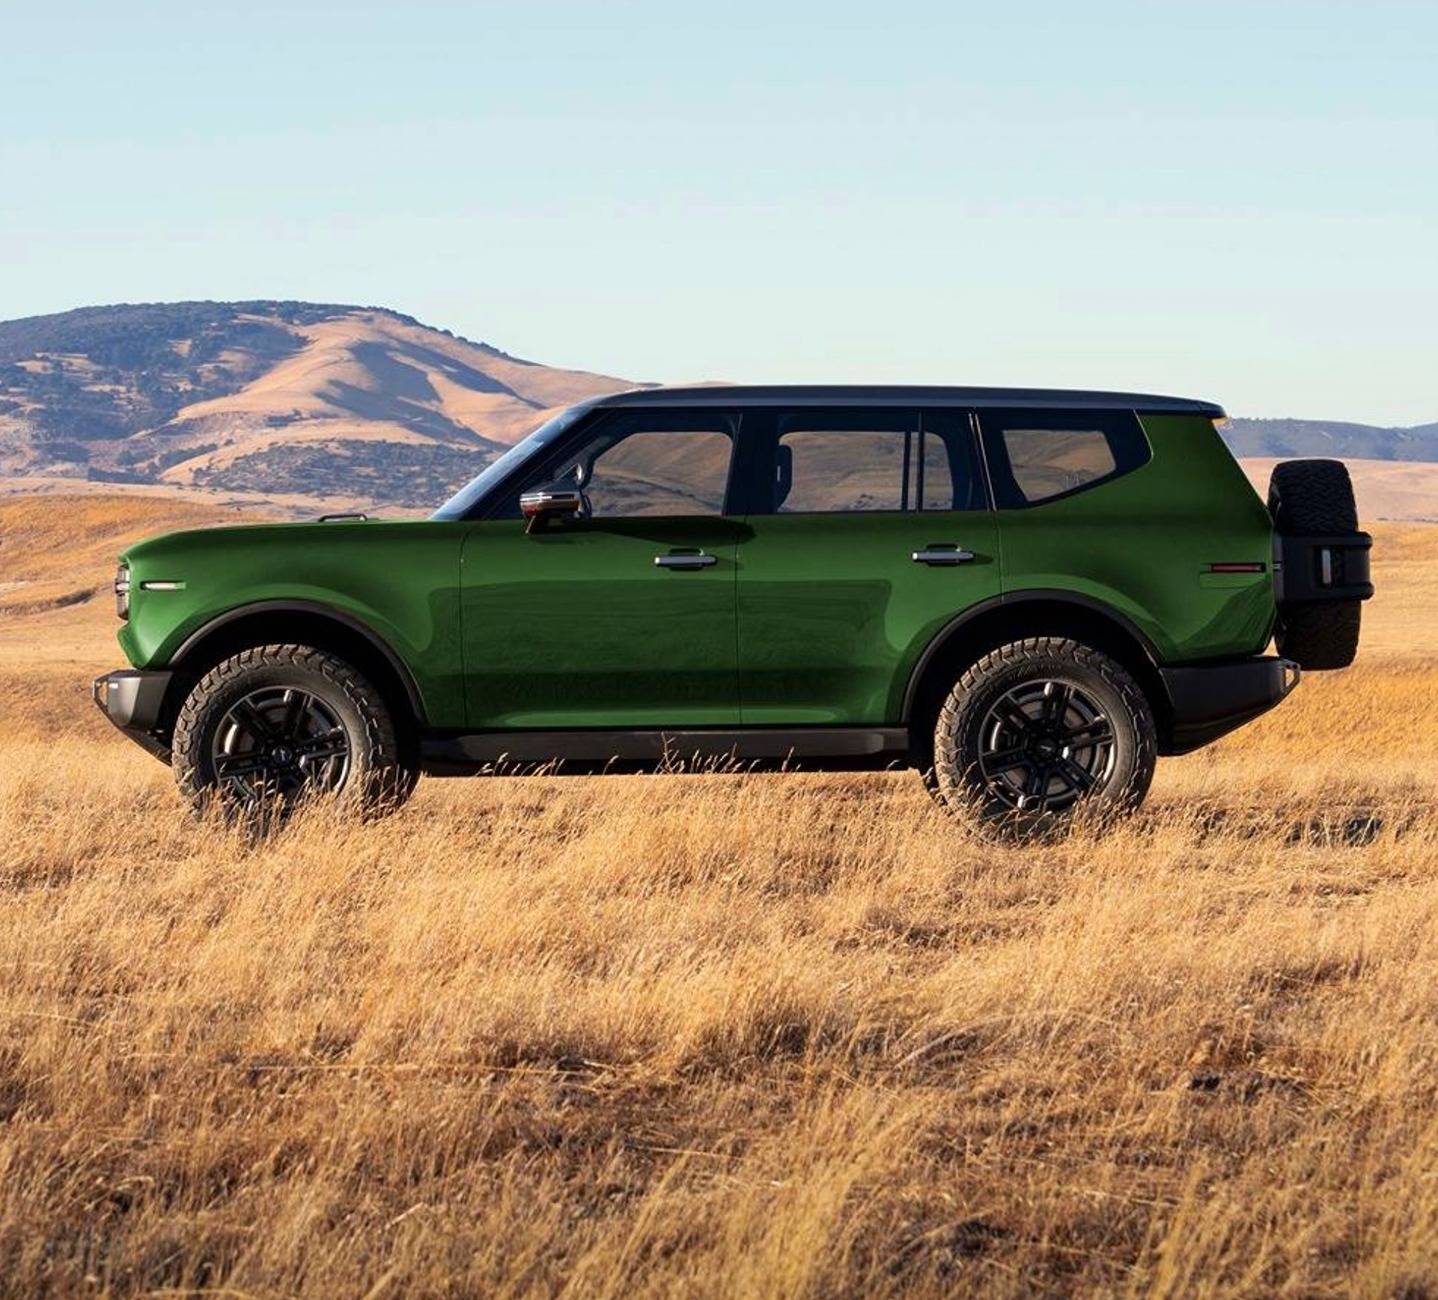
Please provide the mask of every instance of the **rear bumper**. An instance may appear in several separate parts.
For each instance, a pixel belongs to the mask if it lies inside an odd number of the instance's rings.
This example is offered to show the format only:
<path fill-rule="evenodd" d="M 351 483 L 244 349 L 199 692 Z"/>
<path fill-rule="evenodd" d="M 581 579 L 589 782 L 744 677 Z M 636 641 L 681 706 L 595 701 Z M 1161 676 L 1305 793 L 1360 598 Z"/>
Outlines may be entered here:
<path fill-rule="evenodd" d="M 120 730 L 153 755 L 165 762 L 169 761 L 168 737 L 161 735 L 162 713 L 173 674 L 169 672 L 148 672 L 136 670 L 119 670 L 97 677 L 92 684 L 92 697 L 103 714 Z"/>
<path fill-rule="evenodd" d="M 1198 748 L 1247 723 L 1283 700 L 1297 685 L 1301 672 L 1293 661 L 1276 657 L 1256 657 L 1248 659 L 1160 668 L 1170 704 L 1170 716 L 1161 751 L 1167 754 L 1184 754 Z"/>

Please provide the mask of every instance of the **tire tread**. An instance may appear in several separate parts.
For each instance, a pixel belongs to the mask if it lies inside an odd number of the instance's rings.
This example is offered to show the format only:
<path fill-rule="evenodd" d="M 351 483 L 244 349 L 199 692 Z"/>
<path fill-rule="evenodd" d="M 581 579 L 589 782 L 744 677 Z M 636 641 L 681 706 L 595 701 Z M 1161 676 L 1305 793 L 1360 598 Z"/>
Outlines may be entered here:
<path fill-rule="evenodd" d="M 1301 459 L 1278 463 L 1271 472 L 1267 504 L 1276 529 L 1283 537 L 1321 537 L 1357 532 L 1358 524 L 1357 508 L 1349 472 L 1341 461 L 1326 459 Z M 1352 600 L 1307 603 L 1280 603 L 1276 639 L 1278 650 L 1304 668 L 1318 671 L 1346 668 L 1356 658 L 1361 626 L 1361 602 Z"/>
<path fill-rule="evenodd" d="M 989 675 L 1001 669 L 1036 659 L 1064 659 L 1081 665 L 1101 676 L 1120 698 L 1135 724 L 1133 774 L 1127 790 L 1120 792 L 1115 805 L 1125 810 L 1137 805 L 1146 793 L 1158 758 L 1158 739 L 1148 698 L 1128 671 L 1110 656 L 1067 636 L 1038 636 L 1021 639 L 999 646 L 980 657 L 964 670 L 942 704 L 935 724 L 932 791 L 945 806 L 961 811 L 974 807 L 972 793 L 964 789 L 965 761 L 959 750 L 963 712 Z"/>

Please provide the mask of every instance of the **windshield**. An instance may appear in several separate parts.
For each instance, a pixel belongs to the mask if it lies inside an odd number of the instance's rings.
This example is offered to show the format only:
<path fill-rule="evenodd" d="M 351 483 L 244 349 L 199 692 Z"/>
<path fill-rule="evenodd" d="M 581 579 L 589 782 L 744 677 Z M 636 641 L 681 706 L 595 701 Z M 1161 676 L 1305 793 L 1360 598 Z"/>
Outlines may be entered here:
<path fill-rule="evenodd" d="M 525 438 L 498 457 L 433 513 L 430 518 L 436 521 L 457 520 L 465 518 L 491 489 L 532 456 L 540 452 L 573 424 L 576 419 L 587 411 L 588 405 L 581 405 L 563 411 L 542 424 Z"/>

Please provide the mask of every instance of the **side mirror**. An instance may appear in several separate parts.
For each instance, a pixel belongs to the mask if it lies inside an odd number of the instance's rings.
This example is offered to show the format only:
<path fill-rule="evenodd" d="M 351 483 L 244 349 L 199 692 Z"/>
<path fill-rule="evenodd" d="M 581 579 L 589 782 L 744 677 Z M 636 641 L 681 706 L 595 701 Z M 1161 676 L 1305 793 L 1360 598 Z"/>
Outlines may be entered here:
<path fill-rule="evenodd" d="M 581 490 L 569 483 L 553 483 L 524 492 L 520 498 L 521 513 L 526 522 L 526 533 L 532 533 L 546 526 L 550 519 L 566 516 L 579 517 L 587 512 L 587 503 Z"/>

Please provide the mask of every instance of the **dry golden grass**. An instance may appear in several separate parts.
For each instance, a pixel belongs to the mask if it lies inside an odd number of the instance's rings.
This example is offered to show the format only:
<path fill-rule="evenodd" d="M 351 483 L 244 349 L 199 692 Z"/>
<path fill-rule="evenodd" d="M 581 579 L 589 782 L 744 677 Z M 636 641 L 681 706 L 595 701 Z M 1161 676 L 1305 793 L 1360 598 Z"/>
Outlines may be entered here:
<path fill-rule="evenodd" d="M 1381 529 L 1368 654 L 1350 673 L 1311 678 L 1284 708 L 1208 752 L 1164 763 L 1148 809 L 1122 830 L 1028 850 L 984 844 L 931 809 L 915 777 L 655 777 L 423 783 L 415 802 L 387 823 L 356 829 L 320 810 L 262 845 L 182 818 L 165 770 L 91 718 L 83 678 L 114 659 L 104 601 L 0 620 L 0 1293 L 388 1296 L 828 1296 L 1065 1293 L 1427 1296 L 1438 1294 L 1438 664 L 1438 529 Z M 38 698 L 20 686 L 53 632 L 68 649 Z"/>

